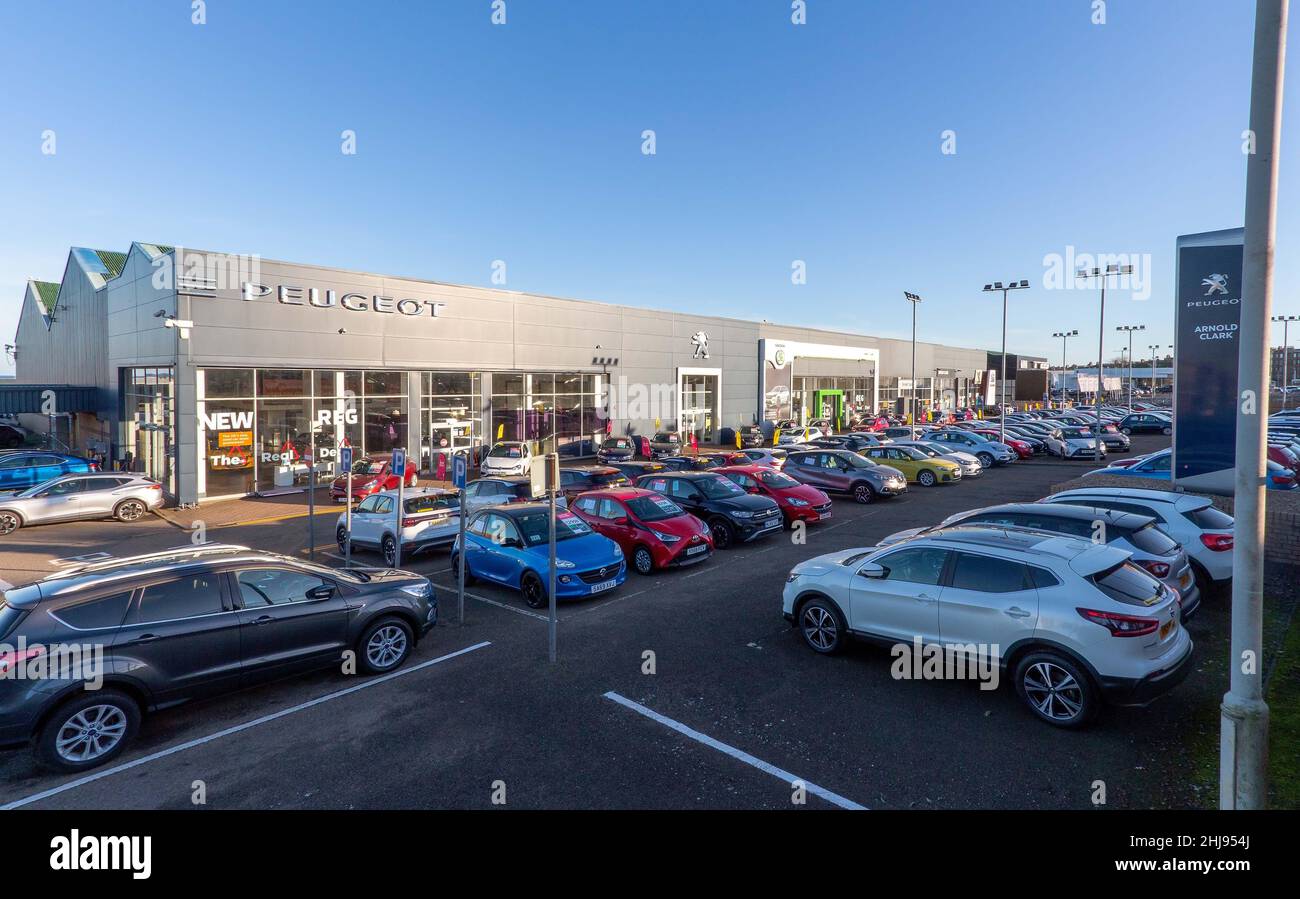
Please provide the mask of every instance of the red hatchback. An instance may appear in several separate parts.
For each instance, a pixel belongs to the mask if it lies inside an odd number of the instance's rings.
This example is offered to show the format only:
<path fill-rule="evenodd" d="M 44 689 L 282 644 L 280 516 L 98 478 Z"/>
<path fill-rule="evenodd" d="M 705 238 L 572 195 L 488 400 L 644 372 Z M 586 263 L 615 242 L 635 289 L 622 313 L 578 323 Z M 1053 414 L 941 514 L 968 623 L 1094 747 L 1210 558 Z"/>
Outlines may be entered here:
<path fill-rule="evenodd" d="M 586 492 L 577 497 L 569 507 L 595 531 L 615 541 L 622 549 L 632 569 L 644 576 L 657 569 L 694 564 L 710 557 L 714 549 L 712 537 L 706 524 L 664 496 L 653 491 L 631 487 L 619 487 Z"/>
<path fill-rule="evenodd" d="M 750 493 L 768 497 L 774 500 L 779 506 L 787 525 L 799 520 L 811 523 L 830 517 L 832 504 L 827 494 L 814 486 L 802 484 L 788 475 L 768 467 L 759 465 L 735 465 L 715 469 L 715 473 L 723 475 Z"/>
<path fill-rule="evenodd" d="M 393 472 L 391 464 L 391 454 L 365 456 L 354 461 L 352 469 L 352 500 L 362 499 L 374 493 L 397 488 L 399 481 L 397 474 Z M 331 498 L 338 502 L 344 502 L 347 494 L 347 476 L 337 477 L 332 483 L 330 489 Z M 415 464 L 408 459 L 406 467 L 406 487 L 414 487 L 418 480 Z"/>

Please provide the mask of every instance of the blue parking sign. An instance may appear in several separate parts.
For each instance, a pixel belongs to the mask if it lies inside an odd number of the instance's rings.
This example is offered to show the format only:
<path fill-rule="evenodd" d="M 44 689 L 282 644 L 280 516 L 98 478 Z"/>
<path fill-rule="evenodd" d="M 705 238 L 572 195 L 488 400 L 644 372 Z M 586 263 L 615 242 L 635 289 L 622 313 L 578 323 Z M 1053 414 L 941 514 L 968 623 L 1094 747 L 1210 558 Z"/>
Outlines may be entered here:
<path fill-rule="evenodd" d="M 465 455 L 462 453 L 453 457 L 452 484 L 457 489 L 464 489 L 467 482 L 467 461 Z"/>
<path fill-rule="evenodd" d="M 340 466 L 347 471 L 352 468 L 352 447 L 348 446 L 344 446 L 339 449 Z"/>
<path fill-rule="evenodd" d="M 393 451 L 392 458 L 392 471 L 400 477 L 404 477 L 406 466 L 406 450 L 399 448 Z"/>

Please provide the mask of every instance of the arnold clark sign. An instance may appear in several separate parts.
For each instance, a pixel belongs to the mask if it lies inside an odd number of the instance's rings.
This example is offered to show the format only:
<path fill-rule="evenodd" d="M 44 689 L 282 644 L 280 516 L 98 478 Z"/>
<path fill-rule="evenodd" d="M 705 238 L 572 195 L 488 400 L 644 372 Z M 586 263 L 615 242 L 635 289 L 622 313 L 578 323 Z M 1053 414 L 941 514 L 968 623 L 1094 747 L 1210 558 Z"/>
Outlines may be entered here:
<path fill-rule="evenodd" d="M 283 284 L 274 287 L 244 281 L 241 292 L 243 300 L 251 302 L 272 298 L 281 305 L 326 309 L 339 308 L 354 312 L 368 312 L 416 317 L 439 317 L 446 303 L 429 299 L 400 298 L 376 294 L 364 294 L 356 292 L 340 292 L 333 289 L 307 288 Z"/>
<path fill-rule="evenodd" d="M 1243 229 L 1230 230 L 1181 236 L 1177 239 L 1175 405 L 1172 476 L 1180 486 L 1211 493 L 1232 493 L 1235 456 L 1240 313 L 1242 300 Z"/>

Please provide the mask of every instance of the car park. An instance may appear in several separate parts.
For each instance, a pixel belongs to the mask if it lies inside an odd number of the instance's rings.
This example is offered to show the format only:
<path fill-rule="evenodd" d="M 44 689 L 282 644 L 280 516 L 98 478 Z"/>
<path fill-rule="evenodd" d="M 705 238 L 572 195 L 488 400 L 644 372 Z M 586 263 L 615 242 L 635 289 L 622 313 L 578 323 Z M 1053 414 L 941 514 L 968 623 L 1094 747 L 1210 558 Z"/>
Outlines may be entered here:
<path fill-rule="evenodd" d="M 1171 491 L 1121 487 L 1084 487 L 1058 492 L 1039 501 L 1045 503 L 1067 503 L 1134 513 L 1153 517 L 1161 529 L 1182 546 L 1189 556 L 1203 599 L 1211 592 L 1225 590 L 1230 585 L 1233 573 L 1234 519 L 1214 506 L 1212 501 L 1205 497 Z"/>
<path fill-rule="evenodd" d="M 962 470 L 960 465 L 926 453 L 917 448 L 908 446 L 885 446 L 868 448 L 861 453 L 868 459 L 902 472 L 909 481 L 928 487 L 959 482 L 962 478 Z"/>
<path fill-rule="evenodd" d="M 16 450 L 0 454 L 0 491 L 16 491 L 40 484 L 63 475 L 99 471 L 99 466 L 89 460 L 75 455 L 45 451 Z"/>
<path fill-rule="evenodd" d="M 1123 434 L 1155 434 L 1172 435 L 1172 422 L 1168 417 L 1149 412 L 1135 412 L 1119 420 L 1118 427 Z"/>
<path fill-rule="evenodd" d="M 1002 465 L 1018 460 L 1018 454 L 1010 447 L 1000 442 L 989 440 L 981 435 L 955 428 L 931 432 L 926 435 L 927 441 L 959 449 L 974 455 L 985 469 L 998 465 Z"/>
<path fill-rule="evenodd" d="M 804 484 L 775 469 L 758 465 L 739 465 L 720 468 L 717 472 L 733 481 L 748 493 L 769 497 L 778 504 L 787 525 L 792 525 L 795 521 L 814 522 L 824 521 L 832 515 L 832 502 L 826 494 L 817 488 Z"/>
<path fill-rule="evenodd" d="M 0 679 L 0 745 L 30 745 L 41 765 L 63 772 L 78 772 L 103 764 L 121 754 L 138 732 L 142 714 L 299 672 L 338 666 L 346 653 L 354 651 L 357 665 L 366 673 L 387 673 L 399 667 L 437 620 L 437 602 L 429 579 L 406 571 L 367 572 L 327 568 L 282 555 L 228 545 L 210 544 L 72 566 L 28 585 L 8 590 L 0 604 L 0 640 L 25 649 L 5 656 L 6 670 L 39 657 L 47 647 L 81 645 L 91 641 L 105 654 L 101 665 L 71 662 L 49 677 Z M 87 688 L 97 672 L 102 681 L 96 690 Z"/>
<path fill-rule="evenodd" d="M 597 461 L 607 464 L 615 462 L 630 461 L 635 459 L 638 451 L 637 438 L 626 436 L 606 438 L 601 444 L 596 454 Z"/>
<path fill-rule="evenodd" d="M 485 507 L 506 504 L 533 502 L 531 478 L 521 477 L 484 477 L 471 482 L 466 486 L 465 507 L 468 514 Z M 562 493 L 556 500 L 561 507 L 567 507 L 567 499 Z"/>
<path fill-rule="evenodd" d="M 860 503 L 870 503 L 878 497 L 896 496 L 907 492 L 906 478 L 900 470 L 876 463 L 848 450 L 803 450 L 790 453 L 782 471 L 801 483 L 808 484 L 828 493 L 847 494 Z"/>
<path fill-rule="evenodd" d="M 598 533 L 616 542 L 633 570 L 642 576 L 670 567 L 689 565 L 704 561 L 712 556 L 714 545 L 708 526 L 667 497 L 653 491 L 632 487 L 617 487 L 584 493 L 573 500 L 572 511 Z"/>
<path fill-rule="evenodd" d="M 713 472 L 674 472 L 640 477 L 635 486 L 663 495 L 704 522 L 709 528 L 715 548 L 722 550 L 780 532 L 784 518 L 777 503 L 769 498 L 749 494 L 728 478 Z"/>
<path fill-rule="evenodd" d="M 352 550 L 369 550 L 381 552 L 386 566 L 396 566 L 399 541 L 403 560 L 433 548 L 452 545 L 459 531 L 459 497 L 457 491 L 440 488 L 414 488 L 402 492 L 400 516 L 398 512 L 398 490 L 386 491 L 366 497 L 352 512 L 350 537 Z M 347 514 L 341 514 L 336 524 L 336 539 L 340 552 L 347 552 L 349 536 Z"/>
<path fill-rule="evenodd" d="M 1018 528 L 1075 537 L 1115 547 L 1130 553 L 1130 560 L 1164 583 L 1178 597 L 1184 622 L 1195 613 L 1201 601 L 1200 593 L 1188 555 L 1177 541 L 1160 529 L 1152 516 L 1097 507 L 1060 503 L 1011 503 L 966 511 L 952 515 L 933 527 L 908 529 L 889 535 L 879 545 L 893 545 L 926 533 L 956 527 Z"/>
<path fill-rule="evenodd" d="M 1081 727 L 1093 720 L 1104 704 L 1144 705 L 1180 683 L 1192 668 L 1193 642 L 1181 623 L 1177 598 L 1160 581 L 1129 561 L 1127 552 L 1076 538 L 1024 531 L 953 528 L 933 532 L 892 547 L 848 549 L 803 561 L 792 568 L 783 592 L 782 612 L 814 652 L 828 654 L 843 650 L 851 635 L 909 650 L 915 644 L 974 648 L 1010 674 L 1018 696 L 1038 719 L 1063 728 Z"/>
<path fill-rule="evenodd" d="M 589 490 L 611 487 L 626 486 L 630 481 L 620 469 L 607 465 L 586 465 L 560 469 L 560 490 L 569 499 L 570 505 L 575 496 Z"/>
<path fill-rule="evenodd" d="M 483 459 L 479 469 L 482 475 L 529 475 L 531 471 L 532 451 L 530 443 L 523 441 L 504 441 L 495 443 Z"/>
<path fill-rule="evenodd" d="M 728 464 L 728 459 L 719 456 L 708 454 L 686 456 L 664 456 L 658 457 L 657 461 L 669 470 L 682 472 L 699 471 L 709 471 Z"/>
<path fill-rule="evenodd" d="M 549 554 L 550 514 L 548 504 L 528 503 L 487 508 L 474 513 L 467 521 L 463 554 L 459 539 L 452 548 L 452 570 L 459 570 L 463 555 L 465 583 L 471 584 L 480 579 L 518 591 L 529 607 L 538 608 L 548 603 L 548 585 L 551 572 Z M 595 532 L 589 525 L 571 511 L 566 510 L 556 514 L 556 600 L 587 597 L 613 590 L 624 582 L 626 575 L 623 552 L 616 542 Z"/>
<path fill-rule="evenodd" d="M 355 460 L 352 467 L 351 488 L 351 499 L 354 501 L 385 490 L 396 490 L 401 479 L 392 469 L 392 454 L 370 454 Z M 348 498 L 348 477 L 344 475 L 335 478 L 330 487 L 330 497 L 337 502 L 345 502 Z M 412 487 L 418 483 L 418 475 L 414 463 L 408 460 L 405 471 L 405 486 Z"/>
<path fill-rule="evenodd" d="M 164 503 L 162 485 L 144 476 L 127 473 L 99 473 L 60 476 L 15 494 L 0 495 L 0 536 L 7 535 L 22 527 L 75 520 L 112 518 L 125 522 L 135 522 Z"/>

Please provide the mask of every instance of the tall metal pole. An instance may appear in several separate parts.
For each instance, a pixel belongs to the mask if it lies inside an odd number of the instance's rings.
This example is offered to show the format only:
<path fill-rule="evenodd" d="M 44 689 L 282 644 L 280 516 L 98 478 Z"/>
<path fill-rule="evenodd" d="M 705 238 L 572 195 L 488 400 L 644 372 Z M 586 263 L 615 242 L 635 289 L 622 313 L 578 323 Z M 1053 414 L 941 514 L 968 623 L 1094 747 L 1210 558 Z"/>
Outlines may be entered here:
<path fill-rule="evenodd" d="M 1134 360 L 1132 343 L 1134 331 L 1141 331 L 1145 330 L 1145 325 L 1127 325 L 1117 327 L 1116 331 L 1127 332 L 1129 340 L 1127 365 L 1128 369 L 1128 411 L 1130 415 L 1133 411 L 1133 368 Z"/>
<path fill-rule="evenodd" d="M 1263 698 L 1262 639 L 1265 442 L 1268 403 L 1258 404 L 1268 377 L 1268 323 L 1271 311 L 1276 220 L 1276 191 L 1281 120 L 1288 0 L 1257 0 L 1249 127 L 1255 138 L 1255 152 L 1247 158 L 1243 280 L 1240 325 L 1238 395 L 1256 397 L 1256 406 L 1249 415 L 1239 404 L 1236 429 L 1234 503 L 1235 530 L 1231 624 L 1230 688 L 1221 705 L 1220 807 L 1224 809 L 1261 809 L 1267 804 L 1268 708 Z"/>
<path fill-rule="evenodd" d="M 1283 410 L 1289 409 L 1289 395 L 1286 389 L 1290 386 L 1289 363 L 1289 340 L 1288 327 L 1290 322 L 1300 320 L 1300 316 L 1294 315 L 1286 315 L 1284 316 L 1274 316 L 1270 319 L 1274 322 L 1281 322 L 1284 327 L 1284 334 L 1281 352 L 1283 365 L 1282 370 L 1282 395 L 1283 401 L 1282 406 Z"/>
<path fill-rule="evenodd" d="M 907 423 L 910 427 L 916 424 L 915 406 L 916 390 L 916 348 L 917 326 L 917 307 L 922 301 L 921 296 L 905 291 L 905 297 L 912 305 L 912 337 L 911 360 L 911 382 L 909 412 Z"/>
<path fill-rule="evenodd" d="M 1061 408 L 1065 409 L 1066 395 L 1065 381 L 1066 377 L 1066 340 L 1072 336 L 1078 336 L 1077 328 L 1072 330 L 1056 332 L 1052 336 L 1062 338 L 1062 367 Z"/>
<path fill-rule="evenodd" d="M 1002 335 L 1001 368 L 999 391 L 997 395 L 999 411 L 999 442 L 1005 442 L 1006 395 L 1006 371 L 1007 353 L 1006 346 L 1008 295 L 1009 290 L 1027 289 L 1029 285 L 1028 281 L 1023 279 L 1018 281 L 1012 279 L 1005 287 L 1001 281 L 985 285 L 984 292 L 994 292 L 1001 291 L 1003 304 L 1002 319 Z"/>
<path fill-rule="evenodd" d="M 549 609 L 548 635 L 549 649 L 549 662 L 554 663 L 557 658 L 557 630 L 556 567 L 557 563 L 556 552 L 556 493 L 558 489 L 558 478 L 553 476 L 558 468 L 558 456 L 552 453 L 545 456 L 547 490 L 549 506 L 549 582 L 548 587 Z"/>
<path fill-rule="evenodd" d="M 1104 271 L 1099 268 L 1077 271 L 1076 276 L 1079 280 L 1099 279 L 1101 284 L 1101 300 L 1099 314 L 1098 375 L 1097 387 L 1094 399 L 1094 409 L 1096 424 L 1096 433 L 1094 437 L 1094 461 L 1099 465 L 1103 448 L 1102 433 L 1102 419 L 1101 410 L 1104 379 L 1104 358 L 1105 296 L 1107 281 L 1110 276 L 1122 276 L 1131 274 L 1133 270 L 1132 265 L 1121 265 L 1110 264 Z"/>

